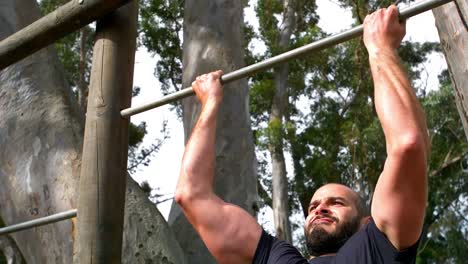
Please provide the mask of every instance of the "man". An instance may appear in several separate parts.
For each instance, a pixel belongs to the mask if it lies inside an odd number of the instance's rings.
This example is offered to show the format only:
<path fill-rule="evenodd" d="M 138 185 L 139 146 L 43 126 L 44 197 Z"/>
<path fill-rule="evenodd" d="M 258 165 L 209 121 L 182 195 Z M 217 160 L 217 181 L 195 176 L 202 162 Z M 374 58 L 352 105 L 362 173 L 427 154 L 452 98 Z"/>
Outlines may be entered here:
<path fill-rule="evenodd" d="M 364 203 L 354 191 L 340 184 L 328 184 L 318 189 L 312 197 L 304 229 L 309 250 L 313 257 L 309 263 L 414 263 L 417 243 L 421 233 L 427 196 L 426 162 L 429 150 L 429 146 L 424 115 L 401 65 L 396 51 L 405 33 L 405 25 L 400 23 L 396 6 L 392 5 L 367 16 L 364 22 L 364 40 L 368 53 L 375 89 L 375 105 L 386 139 L 387 157 L 384 168 L 375 189 L 370 217 L 366 216 Z M 219 263 L 308 263 L 294 247 L 265 233 L 253 217 L 237 206 L 226 203 L 214 194 L 212 187 L 214 172 L 214 149 L 217 112 L 222 100 L 222 88 L 219 80 L 222 72 L 218 71 L 197 78 L 192 85 L 202 105 L 202 110 L 186 147 L 176 192 L 176 199 L 188 219 Z"/>

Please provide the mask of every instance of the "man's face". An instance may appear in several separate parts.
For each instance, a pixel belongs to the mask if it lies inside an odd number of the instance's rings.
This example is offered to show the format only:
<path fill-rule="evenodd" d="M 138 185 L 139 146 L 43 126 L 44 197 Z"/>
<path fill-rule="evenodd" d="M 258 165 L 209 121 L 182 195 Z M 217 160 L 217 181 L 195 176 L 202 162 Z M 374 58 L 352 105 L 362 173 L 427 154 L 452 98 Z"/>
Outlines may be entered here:
<path fill-rule="evenodd" d="M 356 204 L 357 200 L 357 196 L 352 190 L 345 186 L 337 184 L 328 184 L 317 190 L 311 200 L 308 211 L 308 216 L 305 223 L 305 234 L 308 248 L 311 255 L 316 256 L 333 253 L 336 253 L 341 246 L 356 232 L 359 230 L 361 220 L 358 216 L 358 212 Z"/>

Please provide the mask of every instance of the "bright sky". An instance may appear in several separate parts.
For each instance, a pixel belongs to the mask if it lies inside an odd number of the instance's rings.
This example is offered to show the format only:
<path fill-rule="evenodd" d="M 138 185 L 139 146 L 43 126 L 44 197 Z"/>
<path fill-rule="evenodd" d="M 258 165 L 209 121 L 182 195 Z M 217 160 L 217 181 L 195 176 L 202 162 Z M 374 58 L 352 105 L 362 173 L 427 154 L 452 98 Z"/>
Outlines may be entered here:
<path fill-rule="evenodd" d="M 136 124 L 145 121 L 149 132 L 144 141 L 146 145 L 153 143 L 156 138 L 161 138 L 160 132 L 163 120 L 168 120 L 168 125 L 170 137 L 164 144 L 160 150 L 152 159 L 151 165 L 144 167 L 133 176 L 136 181 L 141 182 L 147 180 L 153 188 L 160 188 L 159 192 L 172 196 L 176 185 L 183 151 L 184 139 L 182 124 L 170 110 L 168 105 L 157 109 L 145 112 L 132 117 L 131 121 Z M 157 99 L 161 97 L 158 80 L 154 77 L 154 70 L 157 59 L 153 57 L 144 49 L 140 48 L 137 52 L 136 57 L 134 85 L 141 87 L 141 94 L 134 98 L 131 105 L 136 106 Z M 327 32 L 336 33 L 350 28 L 352 21 L 350 11 L 344 10 L 331 0 L 317 0 L 318 10 L 320 17 L 319 26 Z M 408 20 L 407 25 L 407 34 L 404 40 L 408 40 L 421 42 L 426 41 L 439 41 L 432 12 L 426 12 Z M 427 81 L 428 87 L 433 89 L 438 87 L 437 75 L 446 67 L 443 55 L 430 55 L 429 61 L 424 64 L 425 71 L 422 75 L 422 79 Z M 158 208 L 167 219 L 172 200 L 159 204 Z M 253 24 L 251 17 L 255 17 L 252 6 L 245 11 L 248 22 Z M 265 217 L 272 220 L 271 212 L 266 212 Z M 287 170 L 292 170 L 290 165 Z"/>

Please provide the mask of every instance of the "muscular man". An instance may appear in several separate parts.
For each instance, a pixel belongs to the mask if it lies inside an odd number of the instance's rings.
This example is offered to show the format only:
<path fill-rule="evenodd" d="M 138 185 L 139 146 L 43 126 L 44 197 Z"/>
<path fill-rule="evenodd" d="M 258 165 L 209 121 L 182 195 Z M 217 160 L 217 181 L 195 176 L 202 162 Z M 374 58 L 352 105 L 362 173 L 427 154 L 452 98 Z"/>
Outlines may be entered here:
<path fill-rule="evenodd" d="M 424 115 L 399 60 L 396 50 L 405 34 L 405 25 L 399 22 L 397 9 L 395 5 L 382 9 L 366 17 L 364 24 L 364 42 L 368 51 L 375 89 L 375 102 L 377 113 L 382 125 L 386 140 L 387 158 L 381 175 L 376 186 L 371 209 L 371 217 L 367 216 L 364 203 L 354 191 L 340 184 L 328 184 L 318 189 L 312 197 L 304 229 L 309 250 L 313 257 L 308 263 L 369 263 L 414 263 L 417 242 L 421 233 L 427 197 L 426 163 L 429 147 Z M 176 192 L 176 200 L 189 220 L 219 263 L 307 263 L 294 247 L 265 233 L 253 217 L 239 207 L 225 202 L 215 195 L 212 188 L 214 173 L 214 152 L 217 111 L 222 99 L 222 89 L 219 79 L 223 72 L 217 71 L 197 78 L 192 85 L 202 105 L 202 110 L 186 147 Z"/>

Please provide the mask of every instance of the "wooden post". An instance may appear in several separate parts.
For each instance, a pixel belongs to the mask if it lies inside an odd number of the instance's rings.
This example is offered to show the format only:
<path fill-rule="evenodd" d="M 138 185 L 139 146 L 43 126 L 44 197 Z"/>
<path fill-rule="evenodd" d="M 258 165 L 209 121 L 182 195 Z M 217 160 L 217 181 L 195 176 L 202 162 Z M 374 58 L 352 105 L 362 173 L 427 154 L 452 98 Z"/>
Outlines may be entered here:
<path fill-rule="evenodd" d="M 446 5 L 433 9 L 435 20 L 439 35 L 440 41 L 447 63 L 455 95 L 455 99 L 462 124 L 463 124 L 466 137 L 468 140 L 468 53 L 468 33 L 467 29 L 468 13 L 468 3 L 464 0 L 457 0 Z"/>
<path fill-rule="evenodd" d="M 71 0 L 56 10 L 38 20 L 10 36 L 0 42 L 0 70 L 1 70 L 14 63 L 51 44 L 70 33 L 84 26 L 115 9 L 129 2 L 129 0 Z"/>
<path fill-rule="evenodd" d="M 123 234 L 125 194 L 127 171 L 128 131 L 129 119 L 121 117 L 120 110 L 130 105 L 131 99 L 137 31 L 137 25 L 138 1 L 135 0 L 104 17 L 97 24 L 97 34 L 94 49 L 90 89 L 87 112 L 79 190 L 77 235 L 74 248 L 74 263 L 121 263 L 122 238 Z"/>

